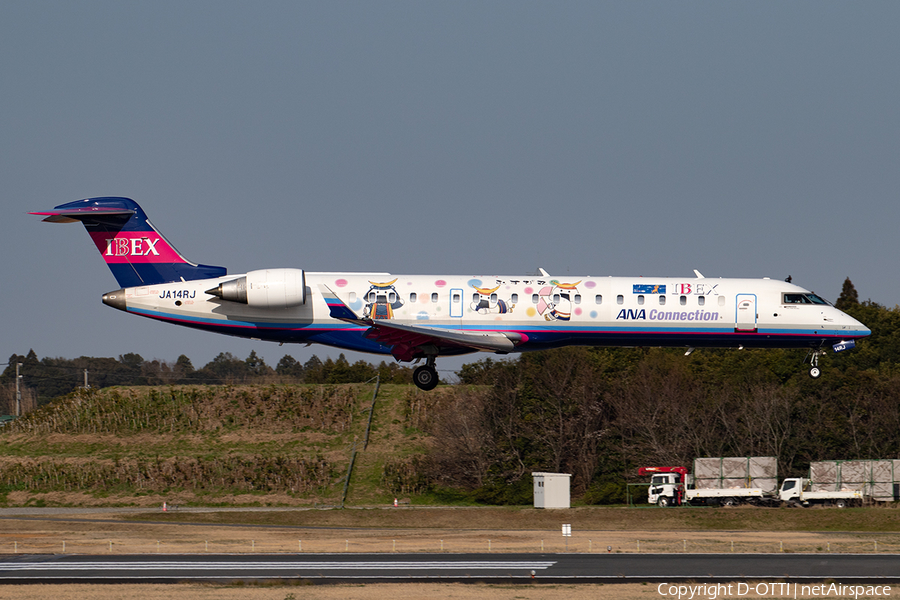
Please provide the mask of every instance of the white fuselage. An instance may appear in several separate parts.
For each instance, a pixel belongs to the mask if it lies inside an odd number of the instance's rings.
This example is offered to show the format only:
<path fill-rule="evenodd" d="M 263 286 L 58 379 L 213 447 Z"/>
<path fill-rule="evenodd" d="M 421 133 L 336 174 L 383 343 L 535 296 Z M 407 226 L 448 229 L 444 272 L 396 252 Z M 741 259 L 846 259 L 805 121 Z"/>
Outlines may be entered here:
<path fill-rule="evenodd" d="M 332 319 L 319 285 L 327 286 L 343 303 L 363 319 L 383 320 L 436 329 L 510 333 L 520 336 L 516 352 L 570 345 L 717 347 L 819 347 L 866 336 L 871 332 L 862 324 L 798 286 L 777 279 L 582 277 L 552 278 L 548 276 L 397 276 L 384 273 L 305 273 L 304 303 L 284 308 L 265 308 L 224 300 L 206 292 L 241 275 L 128 288 L 106 295 L 118 294 L 117 300 L 104 302 L 129 312 L 182 325 L 239 336 L 283 342 L 315 342 L 356 350 L 387 353 L 392 349 L 362 336 L 367 327 Z M 456 354 L 473 349 L 445 348 L 438 354 Z"/>

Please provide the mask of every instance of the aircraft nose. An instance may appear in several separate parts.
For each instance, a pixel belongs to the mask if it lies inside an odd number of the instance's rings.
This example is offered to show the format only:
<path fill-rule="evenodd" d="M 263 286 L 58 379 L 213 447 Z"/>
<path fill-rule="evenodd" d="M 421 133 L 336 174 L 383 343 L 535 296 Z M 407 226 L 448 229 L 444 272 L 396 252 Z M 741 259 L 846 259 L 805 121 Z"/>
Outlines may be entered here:
<path fill-rule="evenodd" d="M 872 333 L 870 329 L 858 320 L 845 313 L 842 313 L 842 322 L 849 330 L 853 331 L 855 335 L 862 337 L 868 336 Z"/>
<path fill-rule="evenodd" d="M 102 302 L 107 305 L 122 311 L 126 311 L 125 289 L 120 289 L 115 291 L 109 292 L 102 296 Z"/>

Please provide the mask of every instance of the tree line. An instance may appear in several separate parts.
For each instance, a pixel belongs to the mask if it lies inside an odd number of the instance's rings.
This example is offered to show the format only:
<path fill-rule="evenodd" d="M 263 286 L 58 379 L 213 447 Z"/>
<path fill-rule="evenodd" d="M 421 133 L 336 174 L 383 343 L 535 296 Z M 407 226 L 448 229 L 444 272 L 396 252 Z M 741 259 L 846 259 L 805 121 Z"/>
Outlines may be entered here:
<path fill-rule="evenodd" d="M 399 364 L 382 362 L 378 366 L 361 360 L 351 364 L 342 353 L 336 360 L 329 358 L 323 361 L 314 355 L 303 364 L 286 353 L 274 368 L 252 350 L 246 359 L 241 359 L 227 352 L 222 352 L 201 368 L 195 369 L 190 358 L 182 354 L 173 362 L 146 360 L 139 354 L 130 353 L 114 358 L 80 357 L 73 359 L 47 357 L 39 359 L 33 349 L 25 355 L 12 354 L 0 378 L 0 414 L 15 414 L 16 363 L 20 363 L 22 404 L 25 413 L 83 386 L 85 369 L 88 373 L 89 387 L 201 384 L 296 383 L 331 384 L 365 382 L 378 376 L 383 383 L 412 383 L 412 370 Z"/>

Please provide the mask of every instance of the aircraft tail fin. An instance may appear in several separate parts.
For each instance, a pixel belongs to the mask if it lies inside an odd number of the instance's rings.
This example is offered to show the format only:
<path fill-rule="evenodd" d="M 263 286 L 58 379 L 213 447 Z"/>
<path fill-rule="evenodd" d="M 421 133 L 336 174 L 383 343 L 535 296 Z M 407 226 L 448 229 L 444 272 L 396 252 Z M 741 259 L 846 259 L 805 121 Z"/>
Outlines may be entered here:
<path fill-rule="evenodd" d="M 224 267 L 196 264 L 185 259 L 150 222 L 139 205 L 131 199 L 120 197 L 96 197 L 60 205 L 51 210 L 29 213 L 45 217 L 44 221 L 56 223 L 81 222 L 122 288 L 150 285 L 170 282 L 211 278 L 225 276 L 228 272 Z"/>

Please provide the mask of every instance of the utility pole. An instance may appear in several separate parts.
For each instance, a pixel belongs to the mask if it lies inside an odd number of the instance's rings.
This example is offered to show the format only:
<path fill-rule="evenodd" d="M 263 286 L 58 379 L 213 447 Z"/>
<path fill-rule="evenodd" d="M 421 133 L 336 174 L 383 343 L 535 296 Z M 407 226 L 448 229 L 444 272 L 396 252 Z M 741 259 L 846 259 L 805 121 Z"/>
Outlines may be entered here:
<path fill-rule="evenodd" d="M 20 369 L 23 365 L 23 363 L 17 362 L 16 367 L 16 417 L 20 416 L 21 404 L 21 400 L 20 381 L 23 376 L 19 374 Z"/>
<path fill-rule="evenodd" d="M 89 388 L 88 379 L 88 370 L 86 367 L 84 370 L 84 389 L 88 389 Z"/>

